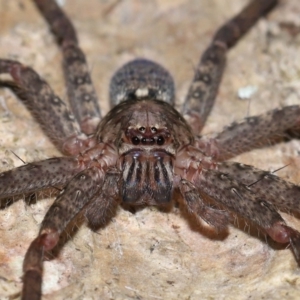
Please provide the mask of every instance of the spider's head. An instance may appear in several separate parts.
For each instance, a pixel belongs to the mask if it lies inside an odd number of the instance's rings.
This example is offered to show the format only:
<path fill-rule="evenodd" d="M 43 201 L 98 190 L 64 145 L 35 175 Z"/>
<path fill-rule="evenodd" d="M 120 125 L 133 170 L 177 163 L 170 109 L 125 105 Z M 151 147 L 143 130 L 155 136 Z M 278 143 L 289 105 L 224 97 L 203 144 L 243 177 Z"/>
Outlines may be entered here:
<path fill-rule="evenodd" d="M 173 155 L 183 146 L 193 142 L 193 136 L 189 126 L 181 115 L 169 104 L 165 102 L 153 99 L 144 99 L 142 100 L 130 100 L 122 102 L 113 108 L 100 123 L 97 132 L 97 137 L 99 141 L 115 145 L 121 155 L 133 149 L 142 148 L 146 151 L 151 151 L 155 149 L 163 150 Z"/>
<path fill-rule="evenodd" d="M 113 109 L 104 120 L 100 123 L 97 134 L 99 141 L 114 145 L 118 152 L 119 156 L 119 162 L 118 167 L 122 172 L 122 177 L 120 190 L 123 201 L 127 203 L 136 204 L 159 205 L 166 204 L 170 202 L 172 198 L 173 188 L 173 167 L 175 158 L 178 151 L 183 147 L 193 142 L 193 136 L 189 127 L 181 115 L 168 103 L 156 100 L 144 99 L 146 100 L 131 100 L 122 102 Z"/>
<path fill-rule="evenodd" d="M 132 122 L 131 120 L 127 127 L 122 133 L 119 143 L 119 152 L 121 155 L 129 151 L 139 149 L 145 152 L 164 151 L 169 153 L 175 155 L 177 147 L 177 143 L 174 139 L 171 131 L 164 122 L 159 122 L 156 117 L 158 117 L 148 113 L 138 112 L 135 117 L 133 114 Z"/>
<path fill-rule="evenodd" d="M 136 204 L 160 205 L 169 203 L 172 199 L 173 187 L 173 169 L 174 161 L 178 152 L 187 145 L 193 143 L 193 136 L 190 128 L 182 116 L 169 104 L 165 102 L 153 99 L 145 99 L 141 100 L 130 100 L 122 102 L 112 109 L 99 125 L 97 132 L 97 138 L 99 142 L 109 144 L 115 148 L 119 155 L 118 166 L 117 166 L 122 173 L 122 177 L 120 190 L 123 201 L 129 203 Z"/>
<path fill-rule="evenodd" d="M 147 100 L 128 101 L 128 105 L 131 104 L 127 112 L 128 119 L 123 121 L 121 132 L 118 141 L 118 150 L 121 155 L 133 149 L 142 149 L 147 152 L 160 151 L 164 151 L 171 155 L 175 155 L 180 147 L 191 142 L 193 137 L 189 128 L 182 116 L 168 103 L 161 101 L 147 99 Z"/>
<path fill-rule="evenodd" d="M 165 145 L 170 143 L 170 133 L 168 129 L 166 128 L 156 128 L 157 124 L 154 125 L 145 127 L 143 126 L 138 126 L 130 127 L 126 130 L 125 134 L 125 138 L 127 143 L 130 144 L 137 146 L 137 145 L 146 146 L 165 146 Z"/>

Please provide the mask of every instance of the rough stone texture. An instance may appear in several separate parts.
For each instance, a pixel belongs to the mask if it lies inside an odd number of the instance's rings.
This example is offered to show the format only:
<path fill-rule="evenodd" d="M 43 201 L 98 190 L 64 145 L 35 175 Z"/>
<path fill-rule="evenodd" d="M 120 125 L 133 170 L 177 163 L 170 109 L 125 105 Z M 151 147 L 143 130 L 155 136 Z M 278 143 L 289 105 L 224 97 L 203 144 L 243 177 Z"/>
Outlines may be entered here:
<path fill-rule="evenodd" d="M 210 239 L 200 227 L 188 221 L 177 209 L 167 214 L 149 207 L 134 214 L 120 209 L 115 219 L 105 228 L 94 233 L 83 224 L 64 247 L 57 258 L 45 263 L 44 282 L 44 299 L 250 299 L 298 299 L 300 295 L 300 272 L 290 251 L 268 241 L 253 228 L 250 235 L 240 223 L 230 227 L 227 236 Z M 176 79 L 178 100 L 182 102 L 193 73 L 193 68 L 216 28 L 241 8 L 248 1 L 242 0 L 190 0 L 130 1 L 66 0 L 65 8 L 78 30 L 81 44 L 87 55 L 95 84 L 101 99 L 101 106 L 106 113 L 108 109 L 108 83 L 114 71 L 122 64 L 135 57 L 146 57 L 158 61 L 170 70 Z M 249 115 L 254 115 L 276 107 L 300 102 L 300 62 L 299 58 L 300 40 L 300 1 L 283 1 L 278 8 L 270 14 L 267 20 L 263 20 L 230 52 L 228 65 L 215 107 L 205 129 L 205 133 L 217 132 L 225 125 Z M 54 89 L 65 98 L 65 92 L 60 65 L 60 53 L 46 25 L 30 1 L 26 0 L 11 1 L 0 0 L 0 56 L 19 60 L 33 67 L 48 80 Z M 0 211 L 0 299 L 17 298 L 21 287 L 22 262 L 26 249 L 38 231 L 39 225 L 53 199 L 40 200 L 36 205 L 26 206 L 22 196 L 6 210 Z M 10 151 L 14 152 L 27 162 L 60 155 L 21 104 L 8 90 L 0 90 L 0 170 L 3 171 L 22 164 Z M 299 140 L 242 155 L 235 159 L 270 171 L 288 165 L 277 174 L 295 183 L 300 183 Z M 240 100 L 237 96 L 239 89 L 253 85 L 257 90 L 249 100 Z M 300 230 L 300 221 L 285 215 L 287 222 Z M 47 193 L 39 199 L 48 198 Z"/>

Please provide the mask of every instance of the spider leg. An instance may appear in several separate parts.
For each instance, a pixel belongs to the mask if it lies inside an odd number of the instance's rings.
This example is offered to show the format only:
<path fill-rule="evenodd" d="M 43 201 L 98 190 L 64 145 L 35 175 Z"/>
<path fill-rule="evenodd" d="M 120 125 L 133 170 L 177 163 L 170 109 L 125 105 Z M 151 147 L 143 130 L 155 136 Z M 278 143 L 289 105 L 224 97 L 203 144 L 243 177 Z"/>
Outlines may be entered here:
<path fill-rule="evenodd" d="M 0 198 L 7 198 L 17 194 L 35 192 L 44 188 L 51 187 L 58 185 L 61 186 L 66 184 L 77 174 L 83 170 L 96 166 L 98 169 L 105 170 L 116 164 L 117 155 L 114 149 L 104 143 L 100 143 L 76 157 L 65 157 L 53 158 L 38 162 L 30 163 L 2 173 L 0 175 Z"/>
<path fill-rule="evenodd" d="M 22 193 L 26 194 L 31 192 L 35 192 L 44 188 L 51 187 L 58 185 L 64 185 L 75 175 L 83 169 L 83 165 L 75 158 L 62 157 L 58 158 L 53 158 L 38 162 L 33 162 L 5 172 L 0 174 L 0 198 L 7 198 Z"/>
<path fill-rule="evenodd" d="M 0 59 L 0 74 L 3 73 L 10 74 L 14 80 L 20 87 L 23 94 L 21 98 L 26 106 L 30 110 L 41 126 L 42 128 L 60 151 L 68 155 L 74 155 L 94 144 L 92 138 L 87 138 L 85 134 L 81 133 L 79 125 L 74 116 L 69 110 L 65 103 L 56 95 L 48 84 L 32 69 L 23 65 L 16 61 Z"/>
<path fill-rule="evenodd" d="M 192 183 L 197 187 L 200 192 L 205 194 L 223 207 L 261 227 L 274 241 L 281 243 L 290 243 L 298 264 L 300 264 L 300 233 L 294 229 L 287 226 L 284 220 L 269 201 L 263 197 L 265 193 L 255 192 L 249 187 L 239 181 L 233 179 L 230 175 L 223 173 L 218 170 L 208 169 L 201 169 L 194 173 L 195 170 L 190 170 L 194 174 L 191 176 L 187 175 Z"/>
<path fill-rule="evenodd" d="M 205 123 L 214 103 L 225 65 L 227 52 L 255 23 L 258 19 L 272 9 L 277 4 L 278 0 L 253 0 L 242 11 L 228 22 L 223 25 L 216 33 L 211 43 L 202 56 L 196 69 L 193 81 L 190 87 L 184 104 L 182 108 L 182 113 L 191 126 L 195 134 L 199 134 Z"/>
<path fill-rule="evenodd" d="M 185 201 L 186 207 L 187 205 L 188 212 L 198 217 L 200 221 L 203 220 L 209 225 L 213 227 L 217 231 L 221 231 L 226 228 L 229 222 L 228 215 L 226 211 L 215 208 L 206 204 L 203 200 L 206 196 L 205 194 L 201 194 L 199 190 L 190 182 L 186 180 L 182 179 L 179 184 L 179 188 L 182 195 Z"/>
<path fill-rule="evenodd" d="M 86 209 L 85 216 L 90 226 L 95 229 L 100 227 L 106 224 L 112 218 L 116 211 L 117 206 L 119 203 L 119 192 L 118 183 L 121 175 L 119 171 L 115 170 L 111 170 L 106 173 L 105 178 L 100 195 L 98 195 Z"/>
<path fill-rule="evenodd" d="M 38 237 L 32 242 L 25 256 L 23 267 L 24 274 L 23 281 L 23 285 L 22 300 L 37 300 L 41 299 L 41 293 L 42 271 L 43 270 L 42 261 L 44 256 L 44 252 L 52 250 L 58 243 L 60 234 L 64 231 L 68 224 L 74 219 L 99 191 L 103 182 L 104 174 L 103 170 L 96 167 L 92 167 L 81 172 L 74 177 L 59 196 L 57 198 L 48 211 L 42 223 Z"/>
<path fill-rule="evenodd" d="M 300 126 L 300 106 L 295 105 L 293 106 L 288 106 L 281 109 L 276 109 L 258 116 L 249 117 L 239 123 L 234 123 L 227 127 L 216 136 L 215 140 L 218 151 L 216 158 L 217 160 L 222 161 L 229 159 L 244 152 L 257 148 L 273 144 L 277 141 L 281 141 L 286 138 L 293 137 L 293 134 L 299 132 Z"/>
<path fill-rule="evenodd" d="M 68 91 L 68 95 L 72 110 L 80 125 L 82 131 L 86 134 L 90 134 L 94 133 L 101 118 L 100 107 L 99 109 L 98 100 L 89 71 L 85 56 L 78 44 L 78 41 L 75 30 L 71 22 L 65 14 L 54 0 L 33 0 L 41 13 L 48 23 L 62 49 L 63 57 L 64 61 L 63 66 Z"/>
<path fill-rule="evenodd" d="M 237 180 L 245 185 L 256 195 L 268 202 L 271 203 L 280 209 L 290 212 L 291 211 L 295 211 L 300 212 L 300 204 L 299 200 L 300 194 L 300 187 L 284 180 L 277 176 L 271 173 L 266 171 L 260 170 L 251 166 L 238 163 L 234 162 L 221 162 L 217 166 L 218 171 L 229 176 L 233 179 Z"/>

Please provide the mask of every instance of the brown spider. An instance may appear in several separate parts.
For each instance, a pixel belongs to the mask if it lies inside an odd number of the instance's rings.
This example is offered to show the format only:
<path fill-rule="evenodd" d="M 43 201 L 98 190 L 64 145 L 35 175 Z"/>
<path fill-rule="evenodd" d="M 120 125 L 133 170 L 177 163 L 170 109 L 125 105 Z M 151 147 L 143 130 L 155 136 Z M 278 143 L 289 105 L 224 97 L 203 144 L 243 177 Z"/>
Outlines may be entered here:
<path fill-rule="evenodd" d="M 112 215 L 118 203 L 122 201 L 131 205 L 165 205 L 170 203 L 174 189 L 179 190 L 189 211 L 205 221 L 217 230 L 223 230 L 229 222 L 225 208 L 254 223 L 271 236 L 275 240 L 282 243 L 290 242 L 296 258 L 299 263 L 299 233 L 286 225 L 274 208 L 297 210 L 298 187 L 284 181 L 269 173 L 235 163 L 227 163 L 223 161 L 247 150 L 264 144 L 264 140 L 275 141 L 297 129 L 298 106 L 283 108 L 258 117 L 252 117 L 239 124 L 234 124 L 216 136 L 215 140 L 206 140 L 197 135 L 202 128 L 212 106 L 223 69 L 227 46 L 231 47 L 244 32 L 263 14 L 273 7 L 277 1 L 253 1 L 240 18 L 235 19 L 236 23 L 221 28 L 203 57 L 196 71 L 195 78 L 182 111 L 191 126 L 166 102 L 174 103 L 172 80 L 168 72 L 158 65 L 146 60 L 136 60 L 126 65 L 116 73 L 112 80 L 111 99 L 113 105 L 119 104 L 98 124 L 100 113 L 84 59 L 77 45 L 75 33 L 72 26 L 56 5 L 50 1 L 35 1 L 57 36 L 64 53 L 68 91 L 74 117 L 46 84 L 34 71 L 14 61 L 0 60 L 0 73 L 10 73 L 19 86 L 18 92 L 54 143 L 69 158 L 57 158 L 29 164 L 0 175 L 1 197 L 5 198 L 22 193 L 30 193 L 47 187 L 64 186 L 64 189 L 46 215 L 39 235 L 30 246 L 24 262 L 24 299 L 39 299 L 43 251 L 53 249 L 56 245 L 60 234 L 78 213 L 84 211 L 88 222 L 96 227 L 106 223 Z"/>

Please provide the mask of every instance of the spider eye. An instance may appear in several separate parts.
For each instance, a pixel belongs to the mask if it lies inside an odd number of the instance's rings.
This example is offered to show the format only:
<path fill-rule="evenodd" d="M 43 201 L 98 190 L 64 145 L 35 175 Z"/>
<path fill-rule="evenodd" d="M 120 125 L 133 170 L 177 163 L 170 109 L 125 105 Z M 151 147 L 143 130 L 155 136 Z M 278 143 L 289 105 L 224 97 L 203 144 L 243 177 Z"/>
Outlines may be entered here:
<path fill-rule="evenodd" d="M 157 128 L 156 127 L 152 127 L 151 129 L 152 133 L 156 133 L 157 132 Z"/>
<path fill-rule="evenodd" d="M 131 140 L 134 145 L 138 145 L 140 143 L 140 139 L 137 137 L 133 137 Z"/>
<path fill-rule="evenodd" d="M 160 135 L 157 139 L 157 144 L 159 145 L 163 145 L 165 141 L 165 139 L 161 136 Z"/>
<path fill-rule="evenodd" d="M 141 140 L 142 144 L 146 144 L 147 140 L 146 142 L 146 138 L 142 138 Z"/>
<path fill-rule="evenodd" d="M 139 131 L 144 132 L 145 131 L 145 127 L 141 127 L 140 126 Z"/>

